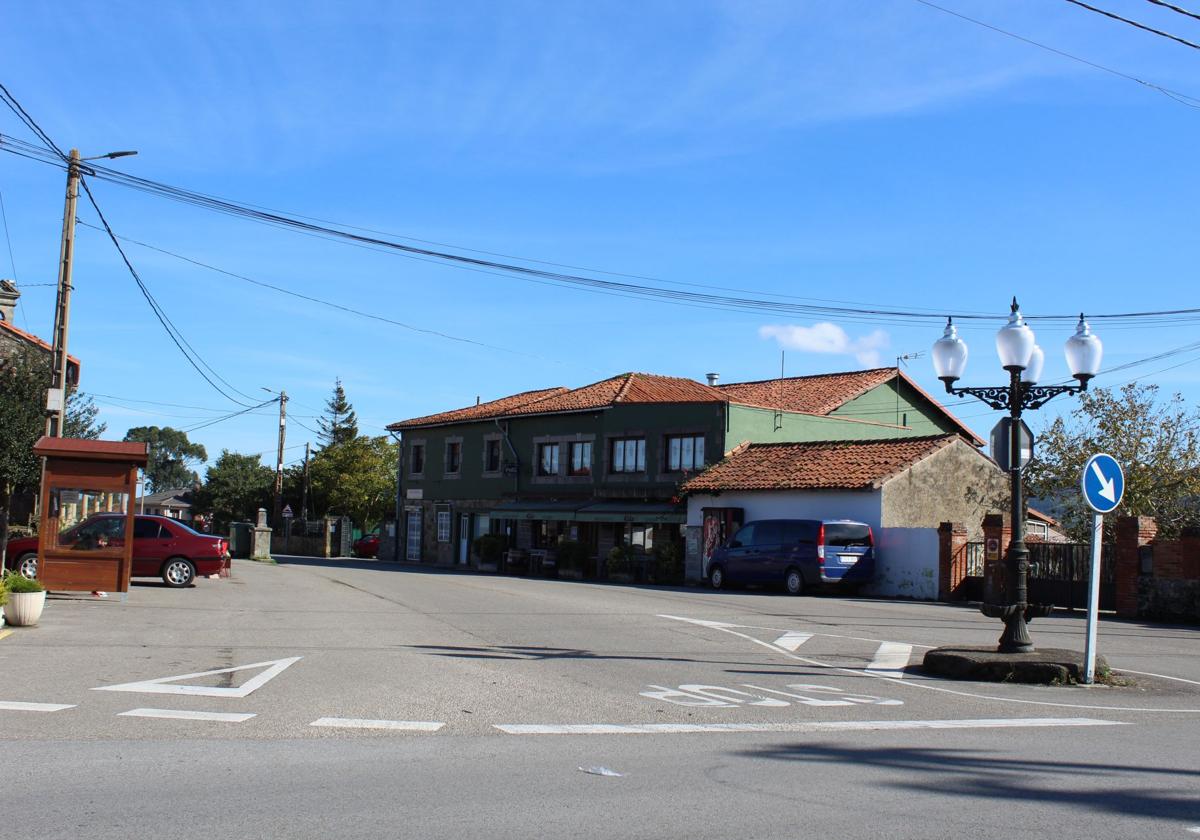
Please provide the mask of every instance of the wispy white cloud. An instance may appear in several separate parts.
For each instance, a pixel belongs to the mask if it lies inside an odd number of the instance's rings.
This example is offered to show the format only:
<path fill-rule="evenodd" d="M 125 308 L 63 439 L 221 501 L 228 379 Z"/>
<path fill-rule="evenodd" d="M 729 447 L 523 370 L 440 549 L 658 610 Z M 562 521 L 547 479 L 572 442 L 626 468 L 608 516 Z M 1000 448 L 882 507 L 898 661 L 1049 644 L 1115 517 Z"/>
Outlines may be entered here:
<path fill-rule="evenodd" d="M 818 322 L 811 326 L 791 325 L 766 325 L 759 328 L 760 338 L 773 339 L 783 348 L 811 353 L 852 356 L 861 364 L 869 367 L 878 366 L 881 360 L 880 350 L 888 346 L 890 337 L 884 330 L 875 330 L 866 335 L 853 338 L 841 327 L 831 322 Z"/>

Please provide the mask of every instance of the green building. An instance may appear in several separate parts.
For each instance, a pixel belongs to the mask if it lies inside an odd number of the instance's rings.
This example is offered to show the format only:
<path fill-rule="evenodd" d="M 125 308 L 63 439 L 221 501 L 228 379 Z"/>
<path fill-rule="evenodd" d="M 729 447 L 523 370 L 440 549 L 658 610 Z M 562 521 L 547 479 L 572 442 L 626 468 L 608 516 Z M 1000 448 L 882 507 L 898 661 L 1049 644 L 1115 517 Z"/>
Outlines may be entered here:
<path fill-rule="evenodd" d="M 487 534 L 501 538 L 505 552 L 499 565 L 534 573 L 556 569 L 556 550 L 565 540 L 581 544 L 589 559 L 582 572 L 604 577 L 611 549 L 622 545 L 639 573 L 673 558 L 681 577 L 686 510 L 679 497 L 679 486 L 739 444 L 794 441 L 876 440 L 958 433 L 978 447 L 983 442 L 896 367 L 720 385 L 712 373 L 707 384 L 690 379 L 631 372 L 574 389 L 560 387 L 531 391 L 440 413 L 397 422 L 387 428 L 401 435 L 397 546 L 403 560 L 434 565 L 481 567 L 475 540 Z"/>

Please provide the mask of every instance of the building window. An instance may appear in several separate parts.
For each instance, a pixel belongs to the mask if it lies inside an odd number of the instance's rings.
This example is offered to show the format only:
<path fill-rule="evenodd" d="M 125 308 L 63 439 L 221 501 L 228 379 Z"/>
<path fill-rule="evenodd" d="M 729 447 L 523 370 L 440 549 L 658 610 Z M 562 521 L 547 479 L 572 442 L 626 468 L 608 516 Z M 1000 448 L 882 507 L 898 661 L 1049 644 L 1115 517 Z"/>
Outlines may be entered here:
<path fill-rule="evenodd" d="M 553 476 L 558 474 L 559 468 L 559 444 L 555 443 L 541 444 L 538 447 L 538 474 L 542 476 Z"/>
<path fill-rule="evenodd" d="M 424 444 L 413 444 L 411 448 L 411 475 L 419 475 L 423 474 L 424 468 L 424 462 L 425 448 Z"/>
<path fill-rule="evenodd" d="M 462 446 L 461 442 L 449 442 L 446 444 L 445 465 L 445 472 L 448 474 L 456 474 L 460 472 L 461 466 L 461 450 Z"/>
<path fill-rule="evenodd" d="M 436 510 L 436 524 L 437 542 L 442 543 L 449 543 L 451 540 L 451 512 L 448 506 L 438 506 Z"/>
<path fill-rule="evenodd" d="M 645 471 L 645 439 L 640 438 L 636 439 L 616 439 L 612 443 L 611 471 L 615 473 L 632 473 Z"/>
<path fill-rule="evenodd" d="M 570 444 L 570 463 L 568 471 L 570 475 L 591 475 L 592 443 L 588 442 L 574 442 Z"/>
<path fill-rule="evenodd" d="M 647 553 L 653 550 L 653 525 L 626 523 L 621 537 L 623 544 L 627 547 Z"/>
<path fill-rule="evenodd" d="M 406 559 L 410 561 L 420 561 L 421 557 L 422 525 L 421 513 L 419 509 L 409 509 L 407 513 L 406 546 Z"/>
<path fill-rule="evenodd" d="M 695 470 L 701 468 L 704 464 L 704 445 L 705 439 L 703 435 L 692 435 L 690 436 L 668 436 L 667 441 L 667 469 L 674 472 Z"/>
<path fill-rule="evenodd" d="M 501 441 L 498 439 L 489 439 L 485 441 L 485 449 L 484 472 L 499 472 L 501 468 Z"/>

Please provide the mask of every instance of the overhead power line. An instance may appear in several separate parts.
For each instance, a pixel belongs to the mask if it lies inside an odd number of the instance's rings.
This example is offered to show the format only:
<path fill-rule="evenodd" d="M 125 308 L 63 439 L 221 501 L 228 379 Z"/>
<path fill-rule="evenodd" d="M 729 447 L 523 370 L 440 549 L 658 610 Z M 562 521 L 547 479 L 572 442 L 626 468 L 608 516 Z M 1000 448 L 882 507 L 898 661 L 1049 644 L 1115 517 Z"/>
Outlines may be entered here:
<path fill-rule="evenodd" d="M 1178 6 L 1161 0 L 1146 0 L 1155 5 L 1163 7 L 1182 15 L 1198 20 L 1200 20 L 1200 15 Z"/>
<path fill-rule="evenodd" d="M 979 313 L 819 304 L 754 298 L 624 282 L 561 272 L 408 245 L 390 240 L 319 225 L 277 213 L 259 211 L 248 206 L 137 177 L 102 166 L 90 167 L 90 176 L 152 194 L 233 216 L 360 246 L 381 248 L 406 256 L 461 268 L 600 293 L 655 300 L 689 306 L 746 312 L 842 319 L 872 323 L 906 324 L 914 321 L 939 322 L 948 314 L 960 320 L 993 321 L 1003 316 Z M 1142 324 L 1200 321 L 1200 308 L 1099 314 L 1090 315 L 1094 320 L 1137 321 Z M 1078 313 L 1026 316 L 1030 321 L 1074 323 Z M 45 155 L 30 154 L 35 158 L 58 165 L 62 162 L 45 160 Z M 11 151 L 7 138 L 0 137 L 4 149 Z"/>
<path fill-rule="evenodd" d="M 180 352 L 191 365 L 211 387 L 231 402 L 244 406 L 250 405 L 221 388 L 202 367 L 206 368 L 218 379 L 236 393 L 248 398 L 244 393 L 237 390 L 212 369 L 186 341 L 150 292 L 125 253 L 117 237 L 101 211 L 85 179 L 80 178 L 80 184 L 84 189 L 107 234 L 119 253 L 126 267 L 160 323 Z"/>
<path fill-rule="evenodd" d="M 1138 84 L 1155 91 L 1183 105 L 1200 110 L 1200 98 L 1177 91 L 1140 78 L 1031 39 L 926 0 L 915 0 L 917 3 L 963 20 L 1005 36 L 1101 71 Z"/>
<path fill-rule="evenodd" d="M 276 397 L 258 404 L 259 405 L 252 405 L 240 411 L 234 412 L 181 430 L 188 433 L 211 426 L 248 413 L 271 404 L 278 402 L 280 398 Z"/>
<path fill-rule="evenodd" d="M 1160 30 L 1100 8 L 1088 4 L 1079 0 L 1065 0 L 1067 2 L 1093 12 L 1153 34 L 1169 39 L 1191 48 L 1200 50 L 1200 44 L 1198 44 L 1167 32 Z"/>

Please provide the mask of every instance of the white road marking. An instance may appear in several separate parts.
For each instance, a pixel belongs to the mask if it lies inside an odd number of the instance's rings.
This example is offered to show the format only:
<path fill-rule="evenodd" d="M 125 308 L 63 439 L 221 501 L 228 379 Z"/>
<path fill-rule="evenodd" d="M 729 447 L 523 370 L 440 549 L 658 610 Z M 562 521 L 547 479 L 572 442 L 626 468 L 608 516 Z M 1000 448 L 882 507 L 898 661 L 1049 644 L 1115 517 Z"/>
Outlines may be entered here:
<path fill-rule="evenodd" d="M 231 698 L 244 698 L 303 657 L 296 656 L 284 659 L 266 661 L 246 665 L 108 686 L 96 687 L 91 690 L 117 691 Z M 253 677 L 238 687 L 225 687 L 194 685 L 179 685 L 171 684 L 179 681 L 236 672 L 256 668 L 267 668 L 263 672 Z"/>
<path fill-rule="evenodd" d="M 310 726 L 323 727 L 373 729 L 390 730 L 419 731 L 433 732 L 437 731 L 446 725 L 442 722 L 434 722 L 358 719 L 330 717 L 323 717 L 311 723 Z"/>
<path fill-rule="evenodd" d="M 492 725 L 506 734 L 523 735 L 598 735 L 621 734 L 659 734 L 812 732 L 945 729 L 1018 728 L 1101 726 L 1127 725 L 1123 722 L 1084 718 L 1018 718 L 1009 719 L 914 720 L 809 722 L 805 723 L 724 723 L 702 724 L 697 723 L 621 724 L 512 724 Z"/>
<path fill-rule="evenodd" d="M 140 708 L 120 713 L 119 716 L 142 717 L 149 718 L 225 722 L 236 723 L 243 722 L 256 716 L 254 713 L 237 713 L 211 712 L 146 708 Z"/>
<path fill-rule="evenodd" d="M 12 701 L 0 701 L 0 710 L 11 711 L 54 712 L 74 708 L 76 704 L 63 704 L 43 703 Z"/>
<path fill-rule="evenodd" d="M 1024 705 L 1034 705 L 1077 710 L 1190 714 L 1200 714 L 1200 708 L 1165 708 L 1067 703 L 1017 698 L 964 691 L 931 684 L 927 681 L 904 681 L 889 675 L 835 665 L 790 653 L 752 636 L 724 627 L 716 628 L 771 650 L 789 659 L 815 667 L 824 668 L 849 674 L 862 675 L 923 690 L 977 699 Z M 658 617 L 694 623 L 702 623 L 695 619 L 659 614 Z M 938 680 L 946 683 L 950 680 Z"/>
<path fill-rule="evenodd" d="M 742 625 L 731 623 L 708 620 L 695 619 L 669 615 L 661 614 L 656 617 L 671 619 L 708 627 L 719 629 L 741 627 Z"/>
<path fill-rule="evenodd" d="M 905 675 L 904 669 L 908 664 L 912 650 L 912 646 L 905 644 L 893 642 L 883 642 L 879 647 L 872 661 L 866 668 L 868 672 L 901 678 Z"/>
<path fill-rule="evenodd" d="M 803 644 L 812 638 L 814 634 L 797 631 L 788 631 L 774 641 L 775 645 L 789 651 L 795 651 Z"/>

